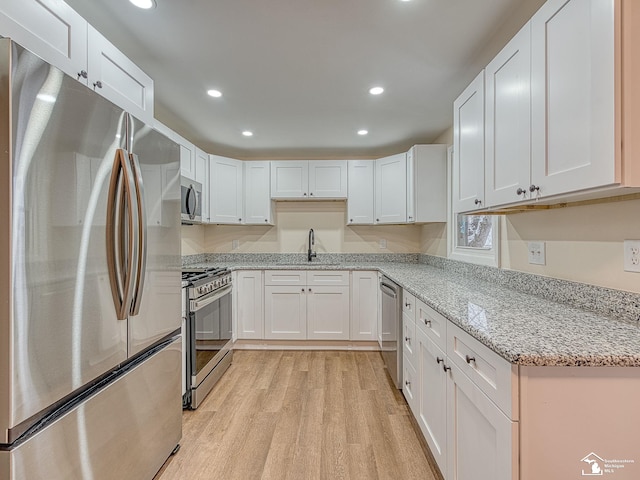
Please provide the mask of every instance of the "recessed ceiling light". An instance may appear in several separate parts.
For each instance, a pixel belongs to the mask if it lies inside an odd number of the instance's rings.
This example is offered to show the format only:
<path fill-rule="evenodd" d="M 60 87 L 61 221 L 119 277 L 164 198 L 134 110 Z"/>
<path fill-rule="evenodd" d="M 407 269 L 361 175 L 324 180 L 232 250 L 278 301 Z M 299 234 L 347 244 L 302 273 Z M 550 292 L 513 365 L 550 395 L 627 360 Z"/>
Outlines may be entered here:
<path fill-rule="evenodd" d="M 369 91 L 370 94 L 375 95 L 379 95 L 384 92 L 384 88 L 377 86 L 379 87 L 372 87 Z"/>
<path fill-rule="evenodd" d="M 249 137 L 253 136 L 253 132 L 246 130 L 247 131 L 243 131 L 242 134 L 243 135 L 247 137 Z"/>
<path fill-rule="evenodd" d="M 217 98 L 222 96 L 222 94 L 219 90 L 211 89 L 207 91 L 207 93 L 209 96 Z"/>
<path fill-rule="evenodd" d="M 155 7 L 156 5 L 155 0 L 130 0 L 131 3 L 135 6 L 142 9 L 150 9 Z"/>
<path fill-rule="evenodd" d="M 363 136 L 368 134 L 368 130 L 364 129 L 362 129 L 357 132 L 359 136 L 360 135 Z"/>

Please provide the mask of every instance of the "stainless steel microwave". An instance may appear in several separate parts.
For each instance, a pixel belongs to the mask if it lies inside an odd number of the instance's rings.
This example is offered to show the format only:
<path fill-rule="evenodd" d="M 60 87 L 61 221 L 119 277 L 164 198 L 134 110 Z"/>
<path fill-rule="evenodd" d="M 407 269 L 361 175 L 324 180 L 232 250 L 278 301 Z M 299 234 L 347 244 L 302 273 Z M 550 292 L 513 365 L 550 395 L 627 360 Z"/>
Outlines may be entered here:
<path fill-rule="evenodd" d="M 181 217 L 182 223 L 191 224 L 202 223 L 202 186 L 200 183 L 183 176 L 181 178 Z"/>

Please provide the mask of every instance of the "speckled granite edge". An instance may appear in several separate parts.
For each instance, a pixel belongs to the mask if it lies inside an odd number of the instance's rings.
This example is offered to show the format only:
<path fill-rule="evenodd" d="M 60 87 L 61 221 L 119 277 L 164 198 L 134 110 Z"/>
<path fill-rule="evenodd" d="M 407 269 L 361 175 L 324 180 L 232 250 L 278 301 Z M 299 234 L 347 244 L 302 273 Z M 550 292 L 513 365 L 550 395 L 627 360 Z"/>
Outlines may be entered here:
<path fill-rule="evenodd" d="M 622 320 L 638 323 L 640 319 L 640 294 L 618 290 L 518 271 L 473 264 L 425 254 L 419 254 L 419 263 L 433 266 L 466 277 L 472 277 L 509 288 L 516 291 L 537 296 L 560 303 L 583 309 Z"/>
<path fill-rule="evenodd" d="M 295 265 L 307 262 L 307 255 L 303 253 L 227 253 L 221 254 L 207 253 L 203 254 L 183 256 L 183 265 L 189 265 L 201 263 L 207 263 L 272 264 L 276 265 L 289 264 Z M 343 253 L 318 253 L 316 258 L 312 259 L 314 264 L 327 265 L 357 263 L 410 263 L 414 264 L 418 263 L 418 254 L 397 254 L 393 253 L 375 254 Z"/>

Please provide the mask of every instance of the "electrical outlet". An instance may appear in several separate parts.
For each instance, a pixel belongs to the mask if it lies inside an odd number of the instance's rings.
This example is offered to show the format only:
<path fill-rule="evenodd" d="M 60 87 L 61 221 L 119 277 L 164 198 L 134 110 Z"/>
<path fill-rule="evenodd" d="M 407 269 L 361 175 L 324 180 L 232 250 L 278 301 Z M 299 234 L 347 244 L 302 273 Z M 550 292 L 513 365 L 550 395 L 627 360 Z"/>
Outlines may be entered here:
<path fill-rule="evenodd" d="M 379 242 L 379 248 L 382 249 L 386 249 L 387 247 L 387 240 L 385 239 L 380 239 Z"/>
<path fill-rule="evenodd" d="M 541 241 L 536 241 L 532 242 L 528 242 L 528 260 L 529 264 L 544 265 L 546 264 L 545 242 Z"/>
<path fill-rule="evenodd" d="M 624 240 L 624 270 L 630 272 L 640 272 L 640 240 Z"/>
<path fill-rule="evenodd" d="M 232 241 L 232 250 L 236 250 L 239 249 L 239 240 L 235 239 L 233 240 Z"/>

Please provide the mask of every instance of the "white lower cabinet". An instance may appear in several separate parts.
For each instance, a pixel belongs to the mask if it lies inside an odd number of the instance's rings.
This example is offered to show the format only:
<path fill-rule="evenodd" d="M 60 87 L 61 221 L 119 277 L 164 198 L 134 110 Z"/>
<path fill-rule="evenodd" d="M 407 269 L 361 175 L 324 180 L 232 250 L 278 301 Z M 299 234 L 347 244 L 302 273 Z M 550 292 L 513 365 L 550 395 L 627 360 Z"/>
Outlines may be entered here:
<path fill-rule="evenodd" d="M 351 303 L 350 326 L 350 340 L 376 341 L 377 337 L 378 311 L 378 294 L 379 288 L 378 273 L 373 271 L 353 271 L 351 275 Z"/>
<path fill-rule="evenodd" d="M 238 271 L 233 283 L 234 287 L 234 293 L 236 297 L 235 310 L 236 322 L 236 335 L 238 339 L 259 339 L 263 338 L 264 314 L 263 295 L 264 291 L 263 282 L 263 271 Z"/>
<path fill-rule="evenodd" d="M 447 449 L 446 441 L 447 435 L 446 415 L 447 409 L 447 377 L 444 364 L 445 355 L 426 334 L 419 326 L 416 330 L 416 351 L 417 363 L 416 367 L 419 380 L 417 396 L 417 411 L 413 410 L 415 417 L 435 460 L 446 479 L 447 477 L 446 453 Z"/>
<path fill-rule="evenodd" d="M 278 286 L 265 286 L 265 296 L 264 303 L 265 307 L 264 326 L 264 339 L 291 340 L 303 340 L 307 338 L 307 298 L 306 287 L 294 285 L 289 286 L 276 285 Z"/>
<path fill-rule="evenodd" d="M 348 340 L 350 335 L 349 322 L 349 286 L 309 286 L 307 289 L 307 339 L 326 340 Z"/>
<path fill-rule="evenodd" d="M 445 367 L 448 368 L 447 393 L 447 468 L 445 476 L 447 480 L 512 480 L 518 478 L 518 423 L 510 420 L 455 364 L 450 363 Z"/>
<path fill-rule="evenodd" d="M 515 368 L 419 300 L 414 300 L 419 317 L 411 328 L 412 317 L 404 312 L 403 317 L 405 339 L 403 349 L 405 365 L 404 372 L 410 383 L 403 385 L 403 392 L 440 471 L 446 480 L 517 480 L 519 476 L 518 467 L 519 444 L 518 439 L 517 387 L 518 381 Z"/>

